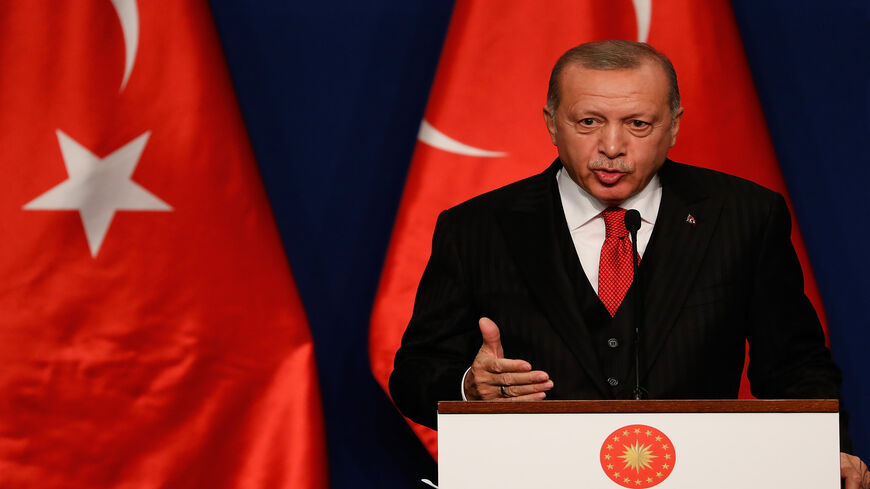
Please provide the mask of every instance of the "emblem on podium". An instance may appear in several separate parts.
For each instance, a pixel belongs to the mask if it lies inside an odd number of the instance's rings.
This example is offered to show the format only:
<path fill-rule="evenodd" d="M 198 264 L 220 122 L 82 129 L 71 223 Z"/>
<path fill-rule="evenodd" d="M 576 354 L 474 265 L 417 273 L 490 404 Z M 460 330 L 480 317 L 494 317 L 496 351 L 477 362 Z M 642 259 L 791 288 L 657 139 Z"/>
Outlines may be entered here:
<path fill-rule="evenodd" d="M 672 472 L 676 461 L 673 443 L 662 431 L 648 425 L 634 424 L 617 429 L 606 438 L 602 445 L 600 455 L 601 466 L 608 478 L 623 487 L 641 489 L 653 487 L 665 480 Z"/>

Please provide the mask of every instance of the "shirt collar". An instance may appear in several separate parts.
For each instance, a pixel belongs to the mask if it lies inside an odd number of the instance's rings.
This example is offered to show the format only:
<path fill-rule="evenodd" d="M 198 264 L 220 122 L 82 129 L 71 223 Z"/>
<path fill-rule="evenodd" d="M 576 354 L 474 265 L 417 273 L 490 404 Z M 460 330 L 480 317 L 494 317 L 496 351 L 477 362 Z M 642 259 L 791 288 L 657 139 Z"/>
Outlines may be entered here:
<path fill-rule="evenodd" d="M 559 191 L 568 227 L 572 231 L 585 225 L 600 215 L 602 211 L 608 207 L 600 202 L 572 180 L 563 167 L 558 171 L 556 176 Z M 642 191 L 631 197 L 621 204 L 620 208 L 638 210 L 642 220 L 654 226 L 661 200 L 662 189 L 659 177 L 657 173 Z"/>

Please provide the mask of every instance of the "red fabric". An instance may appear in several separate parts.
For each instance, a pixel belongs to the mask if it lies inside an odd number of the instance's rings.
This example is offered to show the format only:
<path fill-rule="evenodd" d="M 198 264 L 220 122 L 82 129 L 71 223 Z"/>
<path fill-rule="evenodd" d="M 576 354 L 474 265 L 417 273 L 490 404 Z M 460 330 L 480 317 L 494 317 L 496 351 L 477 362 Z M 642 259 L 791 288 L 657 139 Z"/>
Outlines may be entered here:
<path fill-rule="evenodd" d="M 567 49 L 585 41 L 613 38 L 638 40 L 638 22 L 632 0 L 569 0 L 558 2 L 506 2 L 494 0 L 457 0 L 424 118 L 435 128 L 466 145 L 505 154 L 484 156 L 457 155 L 418 141 L 396 221 L 372 315 L 370 334 L 370 360 L 375 379 L 386 388 L 394 357 L 411 314 L 415 291 L 429 255 L 437 213 L 470 197 L 542 171 L 556 155 L 545 128 L 540 109 L 544 106 L 549 73 L 557 58 Z M 728 0 L 674 0 L 667 2 L 652 0 L 649 42 L 671 57 L 677 70 L 685 112 L 676 146 L 669 155 L 678 161 L 716 169 L 745 177 L 784 193 L 785 189 Z M 806 291 L 820 313 L 821 303 L 797 226 L 792 233 L 807 278 Z M 436 434 L 423 427 L 411 425 L 434 455 Z M 749 395 L 745 382 L 742 395 Z"/>
<path fill-rule="evenodd" d="M 130 55 L 113 2 L 63 2 L 35 0 L 6 3 L 0 10 L 0 173 L 4 191 L 0 192 L 0 274 L 3 278 L 0 302 L 0 479 L 4 488 L 323 488 L 327 486 L 323 424 L 310 334 L 237 107 L 206 0 L 169 2 L 118 2 L 138 13 L 137 53 L 127 85 L 122 87 L 125 61 Z M 23 207 L 69 178 L 58 130 L 101 159 L 147 133 L 147 142 L 130 179 L 172 208 L 164 211 L 116 211 L 97 253 L 91 254 L 80 211 L 68 210 L 27 210 Z M 108 188 L 94 188 L 80 200 L 93 204 Z"/>
<path fill-rule="evenodd" d="M 598 282 L 598 295 L 612 317 L 618 309 L 631 285 L 633 278 L 632 246 L 625 223 L 625 209 L 612 207 L 605 210 L 601 213 L 605 223 L 605 239 L 601 249 Z"/>

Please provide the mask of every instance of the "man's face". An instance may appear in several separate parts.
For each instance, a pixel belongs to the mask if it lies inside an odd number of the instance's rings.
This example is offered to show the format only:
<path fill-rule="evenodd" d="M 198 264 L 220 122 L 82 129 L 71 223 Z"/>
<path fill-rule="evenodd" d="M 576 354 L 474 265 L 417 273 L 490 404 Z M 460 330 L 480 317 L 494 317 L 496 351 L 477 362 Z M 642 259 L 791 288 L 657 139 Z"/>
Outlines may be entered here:
<path fill-rule="evenodd" d="M 668 151 L 675 144 L 682 108 L 673 117 L 668 100 L 669 85 L 664 70 L 656 63 L 647 60 L 639 68 L 619 70 L 595 70 L 576 65 L 568 65 L 560 76 L 561 101 L 553 114 L 545 106 L 544 116 L 551 138 L 568 173 L 575 182 L 605 205 L 617 206 L 643 189 L 663 164 Z"/>

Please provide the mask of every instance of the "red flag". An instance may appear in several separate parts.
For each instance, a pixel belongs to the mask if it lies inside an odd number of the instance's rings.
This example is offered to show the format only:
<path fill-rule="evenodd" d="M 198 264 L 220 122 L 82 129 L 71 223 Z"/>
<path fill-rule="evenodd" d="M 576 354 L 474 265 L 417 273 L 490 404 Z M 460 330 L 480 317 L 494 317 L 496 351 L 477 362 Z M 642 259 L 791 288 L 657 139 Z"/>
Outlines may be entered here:
<path fill-rule="evenodd" d="M 654 2 L 650 0 L 618 0 L 603 2 L 588 0 L 548 3 L 529 2 L 506 5 L 502 2 L 458 0 L 456 4 L 401 203 L 372 316 L 370 335 L 371 367 L 376 378 L 386 390 L 394 356 L 411 314 L 415 291 L 429 255 L 432 234 L 438 212 L 476 195 L 542 171 L 556 156 L 541 115 L 550 70 L 558 57 L 570 47 L 592 40 L 617 38 L 647 41 L 672 58 L 678 74 L 685 111 L 677 144 L 670 155 L 673 159 L 742 176 L 784 193 L 784 187 L 728 0 Z M 796 226 L 794 236 L 807 277 L 807 290 L 818 311 L 822 306 Z M 414 429 L 434 455 L 435 432 L 411 423 Z"/>
<path fill-rule="evenodd" d="M 59 2 L 43 0 L 8 3 L 0 9 L 0 183 L 0 232 L 2 236 L 0 318 L 0 486 L 12 488 L 326 488 L 325 443 L 311 337 L 250 148 L 206 1 L 166 2 Z"/>

